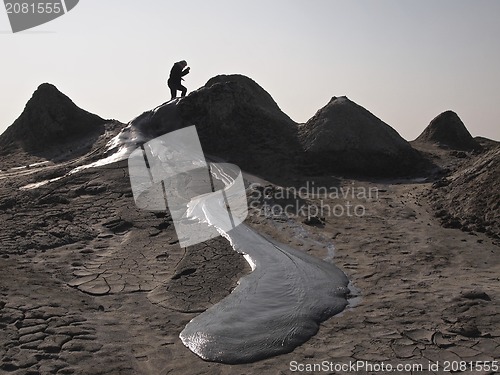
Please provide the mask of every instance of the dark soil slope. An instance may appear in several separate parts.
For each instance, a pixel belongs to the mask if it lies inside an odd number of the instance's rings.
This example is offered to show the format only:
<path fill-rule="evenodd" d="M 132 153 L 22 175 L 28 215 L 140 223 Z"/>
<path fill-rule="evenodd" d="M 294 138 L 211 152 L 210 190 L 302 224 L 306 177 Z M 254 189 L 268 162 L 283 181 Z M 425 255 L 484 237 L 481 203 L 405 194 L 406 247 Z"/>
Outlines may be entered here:
<path fill-rule="evenodd" d="M 220 75 L 211 79 L 200 89 L 190 94 L 179 102 L 178 106 L 179 114 L 185 122 L 196 125 L 204 151 L 207 153 L 219 156 L 238 165 L 243 169 L 251 172 L 263 174 L 286 174 L 295 164 L 295 159 L 300 149 L 297 137 L 297 124 L 281 111 L 277 104 L 267 92 L 255 82 L 246 76 L 238 75 Z"/>

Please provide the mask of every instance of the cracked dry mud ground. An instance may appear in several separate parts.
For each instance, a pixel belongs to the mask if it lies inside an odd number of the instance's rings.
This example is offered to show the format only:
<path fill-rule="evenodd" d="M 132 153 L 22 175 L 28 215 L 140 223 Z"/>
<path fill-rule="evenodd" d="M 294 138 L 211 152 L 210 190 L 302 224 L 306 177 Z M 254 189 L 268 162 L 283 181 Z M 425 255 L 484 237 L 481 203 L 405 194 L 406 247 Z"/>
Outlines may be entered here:
<path fill-rule="evenodd" d="M 428 184 L 393 184 L 354 182 L 357 186 L 375 186 L 381 189 L 379 199 L 365 202 L 367 214 L 359 218 L 330 218 L 324 227 L 305 227 L 306 235 L 321 240 L 323 245 L 312 245 L 296 234 L 297 223 L 254 217 L 248 220 L 253 226 L 281 241 L 320 257 L 326 257 L 326 242 L 334 242 L 336 249 L 334 260 L 360 291 L 360 297 L 355 306 L 323 323 L 317 335 L 291 353 L 251 364 L 233 366 L 204 362 L 183 346 L 177 336 L 189 320 L 228 293 L 249 267 L 221 238 L 185 250 L 178 246 L 174 230 L 167 213 L 154 213 L 138 210 L 132 200 L 125 162 L 82 172 L 32 191 L 18 191 L 17 187 L 25 185 L 23 179 L 0 181 L 1 196 L 10 198 L 10 203 L 1 208 L 0 289 L 0 374 L 290 374 L 289 362 L 318 363 L 325 360 L 335 363 L 364 360 L 374 363 L 406 363 L 453 360 L 498 360 L 500 356 L 500 276 L 499 245 L 483 234 L 468 234 L 455 229 L 442 229 L 424 198 Z"/>
<path fill-rule="evenodd" d="M 336 249 L 334 261 L 348 276 L 360 293 L 356 306 L 323 323 L 319 333 L 289 357 L 304 363 L 316 363 L 326 360 L 336 363 L 346 363 L 359 360 L 374 363 L 410 364 L 419 362 L 426 369 L 430 361 L 441 363 L 440 372 L 424 371 L 423 373 L 450 373 L 443 371 L 443 361 L 491 361 L 500 359 L 500 244 L 485 235 L 440 227 L 424 197 L 431 184 L 401 183 L 362 183 L 358 181 L 343 181 L 343 187 L 355 186 L 376 187 L 380 190 L 377 199 L 353 200 L 353 205 L 364 204 L 367 214 L 363 217 L 339 217 L 327 219 L 325 227 L 309 227 L 309 238 L 325 242 L 334 241 Z M 302 238 L 291 238 L 285 234 L 290 230 L 289 224 L 277 220 L 272 227 L 267 220 L 254 220 L 254 225 L 264 231 L 282 233 L 281 240 L 321 257 L 327 256 L 325 246 L 308 247 Z M 343 201 L 327 199 L 325 203 L 335 205 Z M 493 374 L 495 371 L 474 371 L 473 374 Z M 402 374 L 421 374 L 421 371 L 409 371 Z"/>
<path fill-rule="evenodd" d="M 58 184 L 54 183 L 32 191 L 16 191 L 23 181 L 11 182 L 0 180 L 3 185 L 2 195 L 15 201 L 15 205 L 1 211 L 2 233 L 0 288 L 0 373 L 25 374 L 59 374 L 166 373 L 174 358 L 171 347 L 190 353 L 180 342 L 177 336 L 194 314 L 204 310 L 231 292 L 240 276 L 250 269 L 244 259 L 233 251 L 225 239 L 219 238 L 185 249 L 179 247 L 173 225 L 167 212 L 146 212 L 136 208 L 132 197 L 125 163 L 87 170 Z"/>

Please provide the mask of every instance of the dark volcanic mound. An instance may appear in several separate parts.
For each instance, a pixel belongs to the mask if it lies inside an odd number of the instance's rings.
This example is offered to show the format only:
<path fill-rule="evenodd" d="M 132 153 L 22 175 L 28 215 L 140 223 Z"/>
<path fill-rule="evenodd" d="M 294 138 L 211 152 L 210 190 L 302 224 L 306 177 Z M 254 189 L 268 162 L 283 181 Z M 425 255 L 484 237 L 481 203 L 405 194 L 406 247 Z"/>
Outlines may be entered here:
<path fill-rule="evenodd" d="M 181 118 L 187 123 L 196 125 L 204 151 L 209 154 L 216 155 L 236 164 L 246 171 L 267 175 L 287 175 L 296 163 L 295 159 L 300 149 L 297 137 L 297 124 L 281 111 L 277 104 L 267 92 L 255 82 L 246 76 L 238 75 L 220 75 L 211 79 L 200 89 L 191 93 L 180 101 L 177 106 Z"/>
<path fill-rule="evenodd" d="M 0 137 L 0 155 L 6 155 L 19 148 L 29 153 L 44 154 L 49 154 L 53 148 L 62 148 L 63 144 L 72 141 L 82 141 L 89 137 L 97 137 L 104 132 L 105 120 L 78 107 L 70 99 L 51 84 L 45 83 L 40 85 L 26 105 L 24 110 L 20 116 Z"/>
<path fill-rule="evenodd" d="M 418 142 L 438 144 L 440 146 L 458 150 L 471 150 L 480 149 L 481 147 L 471 135 L 458 115 L 454 112 L 449 110 L 442 113 L 433 119 L 423 132 L 416 140 Z"/>
<path fill-rule="evenodd" d="M 352 174 L 387 176 L 408 175 L 415 171 L 418 166 L 423 163 L 423 159 L 417 151 L 392 128 L 367 110 L 345 97 L 333 97 L 329 103 L 315 114 L 300 130 L 300 137 L 309 163 L 325 171 Z"/>

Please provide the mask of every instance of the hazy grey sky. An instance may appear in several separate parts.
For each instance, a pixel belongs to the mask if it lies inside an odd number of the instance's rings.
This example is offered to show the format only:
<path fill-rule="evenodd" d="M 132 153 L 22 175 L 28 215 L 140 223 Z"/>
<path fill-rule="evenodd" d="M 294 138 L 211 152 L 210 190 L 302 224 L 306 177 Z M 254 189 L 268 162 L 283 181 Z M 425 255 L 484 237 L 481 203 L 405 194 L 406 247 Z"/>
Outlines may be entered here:
<path fill-rule="evenodd" d="M 388 0 L 359 1 L 313 0 L 254 0 L 250 1 L 212 0 L 171 1 L 167 0 L 82 0 L 73 10 L 64 16 L 29 31 L 11 34 L 5 9 L 0 9 L 0 44 L 2 53 L 0 75 L 0 133 L 17 118 L 36 87 L 43 82 L 53 83 L 79 106 L 100 116 L 125 122 L 169 99 L 169 91 L 165 84 L 171 65 L 184 58 L 193 69 L 184 82 L 190 91 L 199 88 L 210 78 L 218 74 L 241 73 L 252 78 L 271 94 L 283 111 L 296 121 L 305 122 L 333 96 L 345 95 L 372 112 L 393 127 L 408 140 L 414 139 L 437 114 L 449 109 L 457 112 L 473 135 L 481 135 L 500 140 L 500 41 L 500 0 L 437 0 L 430 1 Z"/>

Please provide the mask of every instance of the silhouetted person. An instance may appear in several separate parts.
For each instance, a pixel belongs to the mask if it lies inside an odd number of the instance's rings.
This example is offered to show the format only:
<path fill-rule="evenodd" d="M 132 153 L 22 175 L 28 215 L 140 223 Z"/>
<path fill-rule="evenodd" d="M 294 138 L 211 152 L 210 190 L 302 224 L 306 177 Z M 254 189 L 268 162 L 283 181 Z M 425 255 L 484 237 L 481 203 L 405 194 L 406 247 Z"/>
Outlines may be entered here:
<path fill-rule="evenodd" d="M 187 67 L 187 63 L 184 59 L 183 61 L 176 62 L 173 66 L 170 72 L 170 76 L 168 80 L 168 85 L 171 91 L 171 99 L 177 98 L 176 97 L 178 89 L 181 92 L 181 96 L 184 97 L 188 89 L 182 85 L 181 82 L 183 79 L 182 77 L 188 74 L 191 68 Z"/>

